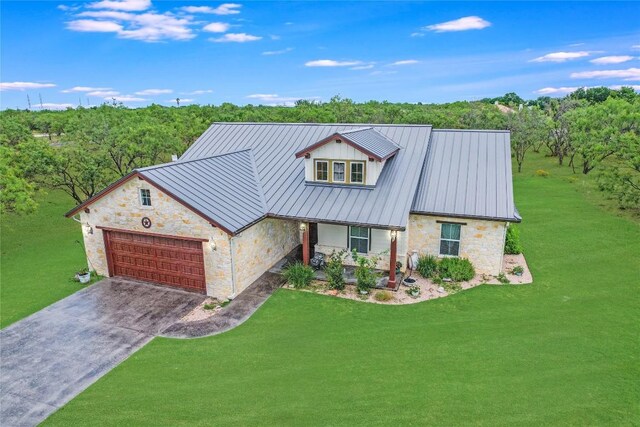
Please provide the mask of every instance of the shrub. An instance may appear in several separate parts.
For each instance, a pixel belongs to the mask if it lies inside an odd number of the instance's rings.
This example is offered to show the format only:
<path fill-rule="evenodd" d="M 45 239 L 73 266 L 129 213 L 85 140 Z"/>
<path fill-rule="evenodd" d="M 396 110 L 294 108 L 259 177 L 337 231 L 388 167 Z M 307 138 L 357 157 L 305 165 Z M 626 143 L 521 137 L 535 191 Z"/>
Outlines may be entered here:
<path fill-rule="evenodd" d="M 416 268 L 419 274 L 425 278 L 430 278 L 436 274 L 438 262 L 436 257 L 432 255 L 423 255 L 419 257 L 418 262 Z"/>
<path fill-rule="evenodd" d="M 498 281 L 503 284 L 510 284 L 510 281 L 502 271 L 497 277 Z"/>
<path fill-rule="evenodd" d="M 519 229 L 512 223 L 507 229 L 505 243 L 504 254 L 518 254 L 522 253 L 522 247 L 520 241 L 520 236 Z"/>
<path fill-rule="evenodd" d="M 352 259 L 356 262 L 357 266 L 355 271 L 355 275 L 357 280 L 357 287 L 359 291 L 367 291 L 375 285 L 377 280 L 377 275 L 374 270 L 380 258 L 379 256 L 364 257 L 358 254 L 354 248 L 352 255 Z"/>
<path fill-rule="evenodd" d="M 302 288 L 308 286 L 314 278 L 315 276 L 314 270 L 309 266 L 307 266 L 299 261 L 286 267 L 283 273 L 284 276 L 287 280 L 290 283 L 296 288 Z"/>
<path fill-rule="evenodd" d="M 343 260 L 346 252 L 347 251 L 343 250 L 339 252 L 334 251 L 329 255 L 329 260 L 326 265 L 324 271 L 327 277 L 330 289 L 342 290 L 345 288 L 345 284 L 343 274 L 344 269 Z"/>
<path fill-rule="evenodd" d="M 382 302 L 384 302 L 389 301 L 393 299 L 393 295 L 389 292 L 385 291 L 379 291 L 381 292 L 377 292 L 374 296 L 375 300 Z"/>
<path fill-rule="evenodd" d="M 444 278 L 449 278 L 455 282 L 472 280 L 475 275 L 475 271 L 473 265 L 468 259 L 462 258 L 444 258 L 439 262 L 438 267 L 439 275 Z"/>
<path fill-rule="evenodd" d="M 549 176 L 549 172 L 545 170 L 541 169 L 537 170 L 535 172 L 536 177 L 537 176 L 543 177 L 547 177 Z"/>
<path fill-rule="evenodd" d="M 449 295 L 455 294 L 456 293 L 462 290 L 462 286 L 459 283 L 455 282 L 444 282 L 442 285 Z"/>
<path fill-rule="evenodd" d="M 516 275 L 525 273 L 524 272 L 524 268 L 521 266 L 518 265 L 514 267 L 513 266 L 512 273 Z"/>

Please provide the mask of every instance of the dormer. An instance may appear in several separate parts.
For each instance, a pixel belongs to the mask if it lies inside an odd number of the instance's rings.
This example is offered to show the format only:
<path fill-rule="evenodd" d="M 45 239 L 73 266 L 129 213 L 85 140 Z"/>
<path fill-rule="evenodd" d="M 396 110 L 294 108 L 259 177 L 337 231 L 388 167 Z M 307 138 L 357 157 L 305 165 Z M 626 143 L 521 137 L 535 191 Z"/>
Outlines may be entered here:
<path fill-rule="evenodd" d="M 312 183 L 351 186 L 375 186 L 379 176 L 387 160 L 392 157 L 399 151 L 400 147 L 388 138 L 370 127 L 337 132 L 295 153 L 297 158 L 304 157 L 305 161 L 305 182 Z"/>

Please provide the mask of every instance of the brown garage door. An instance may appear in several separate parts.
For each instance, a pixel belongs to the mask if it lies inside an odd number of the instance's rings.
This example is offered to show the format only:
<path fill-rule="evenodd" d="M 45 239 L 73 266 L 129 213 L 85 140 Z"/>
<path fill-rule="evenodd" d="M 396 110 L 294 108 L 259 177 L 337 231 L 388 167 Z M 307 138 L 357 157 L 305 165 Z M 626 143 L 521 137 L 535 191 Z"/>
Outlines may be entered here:
<path fill-rule="evenodd" d="M 113 230 L 103 230 L 105 238 L 105 243 L 111 276 L 123 276 L 178 287 L 186 290 L 206 293 L 206 288 L 202 244 L 201 240 L 192 240 L 154 235 L 133 233 Z"/>

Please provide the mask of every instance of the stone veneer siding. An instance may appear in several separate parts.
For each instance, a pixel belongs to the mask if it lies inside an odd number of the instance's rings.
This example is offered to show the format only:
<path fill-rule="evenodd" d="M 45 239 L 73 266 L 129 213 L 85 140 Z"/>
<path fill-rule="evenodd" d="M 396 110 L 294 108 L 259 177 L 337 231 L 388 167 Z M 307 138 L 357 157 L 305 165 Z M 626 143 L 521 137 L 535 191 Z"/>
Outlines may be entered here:
<path fill-rule="evenodd" d="M 233 258 L 235 272 L 236 290 L 238 294 L 302 242 L 297 221 L 266 218 L 255 224 L 234 237 L 232 242 Z"/>
<path fill-rule="evenodd" d="M 441 224 L 436 221 L 459 223 L 467 223 L 461 227 L 460 252 L 460 257 L 467 258 L 472 262 L 477 273 L 495 275 L 501 273 L 506 228 L 507 223 L 503 221 L 492 221 L 475 219 L 442 217 L 410 214 L 408 227 L 409 235 L 408 251 L 417 250 L 419 254 L 428 254 L 439 255 L 441 228 Z"/>
<path fill-rule="evenodd" d="M 109 276 L 102 231 L 95 226 L 100 226 L 132 231 L 162 234 L 180 237 L 193 237 L 211 240 L 211 242 L 203 242 L 203 249 L 207 294 L 220 298 L 224 298 L 232 293 L 231 272 L 230 240 L 227 233 L 212 225 L 200 216 L 145 181 L 134 177 L 100 199 L 89 205 L 90 213 L 81 212 L 80 216 L 83 224 L 89 224 L 93 230 L 93 234 L 89 234 L 86 226 L 82 226 L 89 267 L 100 275 Z M 142 206 L 139 199 L 139 191 L 142 187 L 150 190 L 152 206 Z M 150 217 L 153 226 L 146 230 L 141 224 L 142 217 Z"/>

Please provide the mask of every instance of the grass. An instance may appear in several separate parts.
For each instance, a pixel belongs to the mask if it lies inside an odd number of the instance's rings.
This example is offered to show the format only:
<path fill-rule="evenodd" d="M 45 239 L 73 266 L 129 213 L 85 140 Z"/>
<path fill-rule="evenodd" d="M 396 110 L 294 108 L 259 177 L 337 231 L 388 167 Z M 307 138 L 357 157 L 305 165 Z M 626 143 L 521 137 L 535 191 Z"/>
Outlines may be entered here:
<path fill-rule="evenodd" d="M 533 286 L 482 286 L 445 298 L 408 306 L 383 306 L 327 297 L 305 292 L 278 291 L 246 324 L 216 337 L 184 341 L 157 338 L 44 422 L 49 425 L 355 425 L 422 424 L 445 425 L 640 425 L 639 315 L 640 227 L 631 212 L 620 212 L 595 189 L 591 177 L 570 179 L 570 169 L 556 167 L 553 160 L 532 153 L 525 162 L 525 171 L 515 176 L 516 199 L 524 220 L 520 228 L 525 253 L 535 279 Z M 61 216 L 74 203 L 59 192 L 41 198 L 41 209 L 35 216 L 2 218 L 1 325 L 9 324 L 81 288 L 68 278 L 84 264 L 78 224 Z M 539 168 L 549 171 L 547 178 L 534 175 Z"/>
<path fill-rule="evenodd" d="M 638 334 L 640 226 L 630 219 L 610 212 L 608 203 L 593 203 L 593 194 L 585 194 L 590 183 L 569 183 L 569 170 L 553 168 L 552 161 L 533 154 L 525 164 L 525 171 L 515 177 L 516 199 L 524 220 L 521 230 L 525 253 L 535 279 L 533 286 L 482 286 L 450 297 L 408 306 L 382 306 L 320 296 L 310 293 L 277 291 L 248 322 L 230 332 L 214 337 L 192 340 L 155 339 L 48 419 L 46 425 L 293 425 L 386 425 L 390 424 L 437 425 L 630 425 L 639 423 L 639 343 Z M 543 168 L 550 171 L 549 177 L 537 177 L 533 171 Z"/>
<path fill-rule="evenodd" d="M 71 198 L 60 192 L 39 195 L 38 201 L 40 206 L 37 212 L 31 215 L 3 215 L 0 225 L 1 248 L 0 291 L 0 327 L 4 327 L 31 314 L 80 289 L 80 284 L 70 280 L 77 270 L 86 265 L 83 248 L 75 241 L 82 239 L 80 226 L 75 222 L 62 216 L 74 203 Z"/>

